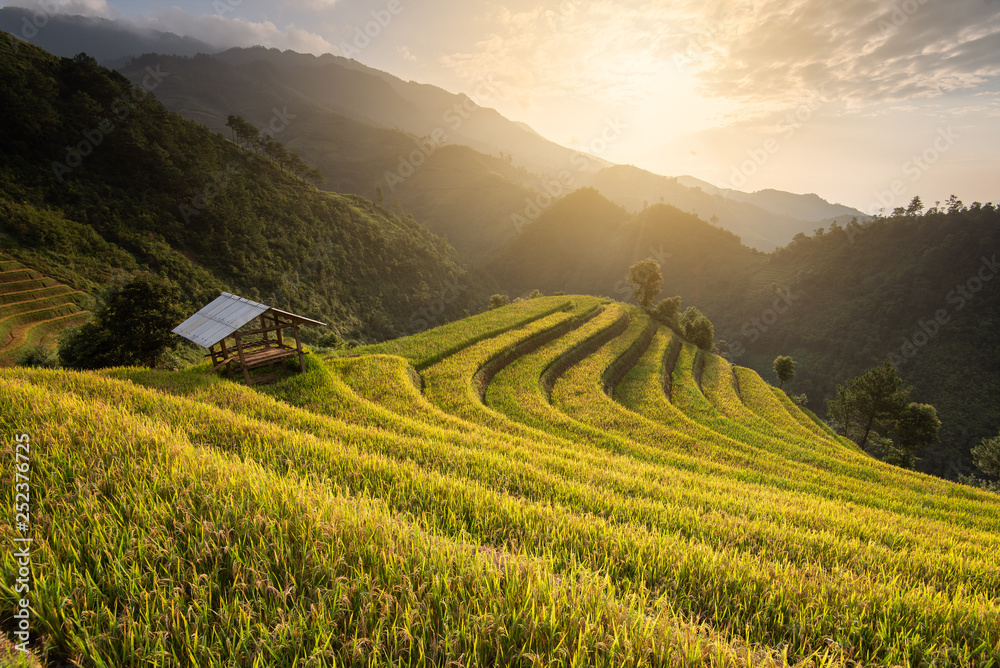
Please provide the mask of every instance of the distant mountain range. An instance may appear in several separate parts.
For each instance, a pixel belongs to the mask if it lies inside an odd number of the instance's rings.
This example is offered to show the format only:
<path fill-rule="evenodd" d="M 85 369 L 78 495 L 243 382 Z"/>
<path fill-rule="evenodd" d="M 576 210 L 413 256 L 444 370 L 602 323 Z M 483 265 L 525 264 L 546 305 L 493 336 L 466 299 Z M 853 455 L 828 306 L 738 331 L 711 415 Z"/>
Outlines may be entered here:
<path fill-rule="evenodd" d="M 798 234 L 807 233 L 834 223 L 845 224 L 853 218 L 868 219 L 863 213 L 841 205 L 830 204 L 815 195 L 799 195 L 773 190 L 762 191 L 750 194 L 732 190 L 723 190 L 692 177 L 665 177 L 631 166 L 614 166 L 600 171 L 586 180 L 586 184 L 595 188 L 614 202 L 635 212 L 651 204 L 664 203 L 694 214 L 738 235 L 744 244 L 768 252 L 788 243 Z"/>
<path fill-rule="evenodd" d="M 691 177 L 668 178 L 632 167 L 620 167 L 551 142 L 523 123 L 507 119 L 487 105 L 493 84 L 482 81 L 479 100 L 400 78 L 335 55 L 316 56 L 259 47 L 224 49 L 168 33 L 140 30 L 120 22 L 74 16 L 56 16 L 31 40 L 58 55 L 71 56 L 84 50 L 104 63 L 114 65 L 139 85 L 152 65 L 169 74 L 154 92 L 167 108 L 225 134 L 227 116 L 238 113 L 262 129 L 276 122 L 282 126 L 280 139 L 329 176 L 325 188 L 377 198 L 379 188 L 387 206 L 409 214 L 449 240 L 465 256 L 488 259 L 529 224 L 553 201 L 579 187 L 590 186 L 633 213 L 654 202 L 673 205 L 736 233 L 748 245 L 767 252 L 788 243 L 795 235 L 856 217 L 865 220 L 863 212 L 827 202 L 815 195 L 799 195 L 773 190 L 749 193 L 720 188 Z M 0 26 L 17 33 L 30 13 L 16 8 L 0 9 Z"/>
<path fill-rule="evenodd" d="M 264 128 L 283 109 L 293 116 L 281 137 L 332 178 L 327 187 L 375 197 L 379 187 L 390 205 L 395 202 L 471 257 L 489 256 L 532 221 L 547 204 L 577 188 L 590 185 L 620 205 L 636 212 L 649 203 L 666 203 L 698 215 L 738 234 L 746 244 L 767 252 L 788 242 L 797 234 L 852 217 L 865 218 L 862 212 L 825 202 L 817 196 L 768 191 L 752 194 L 723 190 L 688 177 L 668 178 L 632 167 L 616 166 L 552 143 L 528 128 L 472 101 L 431 86 L 407 82 L 349 60 L 329 55 L 319 57 L 259 48 L 229 50 L 211 57 L 177 58 L 145 55 L 120 70 L 138 84 L 153 65 L 173 74 L 155 93 L 167 107 L 224 133 L 227 114 L 238 113 Z M 461 150 L 439 151 L 443 146 L 472 148 L 476 155 Z"/>
<path fill-rule="evenodd" d="M 190 37 L 148 29 L 141 29 L 123 22 L 93 17 L 52 14 L 16 7 L 1 7 L 0 12 L 0 29 L 56 55 L 70 57 L 84 51 L 107 67 L 116 67 L 144 53 L 160 53 L 184 56 L 192 56 L 198 53 L 214 53 L 221 48 Z"/>

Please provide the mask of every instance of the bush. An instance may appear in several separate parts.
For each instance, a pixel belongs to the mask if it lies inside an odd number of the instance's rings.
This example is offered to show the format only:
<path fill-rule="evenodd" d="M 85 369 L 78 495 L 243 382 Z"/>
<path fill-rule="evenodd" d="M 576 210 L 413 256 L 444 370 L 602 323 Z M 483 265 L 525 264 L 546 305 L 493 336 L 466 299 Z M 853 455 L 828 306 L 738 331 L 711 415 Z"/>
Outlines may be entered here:
<path fill-rule="evenodd" d="M 695 307 L 688 307 L 679 318 L 678 325 L 684 336 L 690 342 L 707 351 L 714 350 L 714 327 L 709 319 L 705 316 Z"/>
<path fill-rule="evenodd" d="M 662 299 L 655 308 L 653 314 L 656 319 L 664 324 L 676 324 L 677 315 L 678 315 L 682 301 L 680 296 L 676 296 L 668 299 Z"/>
<path fill-rule="evenodd" d="M 36 368 L 57 368 L 59 364 L 58 352 L 56 348 L 42 344 L 38 344 L 31 347 L 22 354 L 17 362 L 18 365 Z"/>
<path fill-rule="evenodd" d="M 714 344 L 714 327 L 708 318 L 703 315 L 701 315 L 686 325 L 685 330 L 685 337 L 700 348 L 707 351 L 712 351 Z"/>
<path fill-rule="evenodd" d="M 541 291 L 537 289 L 534 289 L 529 295 L 529 299 L 534 299 L 542 297 L 543 295 Z"/>
<path fill-rule="evenodd" d="M 59 343 L 59 359 L 64 367 L 79 369 L 94 369 L 113 366 L 143 366 L 156 367 L 170 351 L 176 349 L 181 340 L 170 331 L 186 318 L 180 290 L 172 281 L 147 273 L 141 273 L 126 281 L 118 280 L 109 287 L 102 297 L 102 303 L 96 311 L 94 319 L 78 328 L 68 330 Z"/>
<path fill-rule="evenodd" d="M 976 465 L 981 471 L 994 480 L 1000 481 L 1000 431 L 997 436 L 990 439 L 984 438 L 972 451 L 973 458 Z"/>
<path fill-rule="evenodd" d="M 503 292 L 495 294 L 490 297 L 489 308 L 491 310 L 510 304 L 510 299 L 506 291 Z"/>

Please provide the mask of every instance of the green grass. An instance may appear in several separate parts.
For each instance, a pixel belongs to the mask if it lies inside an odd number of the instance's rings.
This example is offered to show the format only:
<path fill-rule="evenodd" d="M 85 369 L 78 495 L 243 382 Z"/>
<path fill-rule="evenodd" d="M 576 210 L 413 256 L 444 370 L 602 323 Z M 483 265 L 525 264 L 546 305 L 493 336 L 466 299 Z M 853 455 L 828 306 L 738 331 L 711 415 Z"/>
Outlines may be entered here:
<path fill-rule="evenodd" d="M 325 361 L 310 355 L 306 372 L 257 389 L 206 374 L 206 363 L 181 372 L 116 368 L 96 373 L 0 369 L 5 543 L 14 544 L 14 433 L 31 435 L 32 535 L 32 649 L 45 665 L 120 666 L 180 665 L 691 666 L 877 665 L 996 666 L 1000 645 L 1000 501 L 995 495 L 879 464 L 845 443 L 752 373 L 681 343 L 637 309 L 582 296 L 524 301 L 412 337 Z M 16 564 L 9 549 L 0 556 L 0 629 L 12 633 Z"/>

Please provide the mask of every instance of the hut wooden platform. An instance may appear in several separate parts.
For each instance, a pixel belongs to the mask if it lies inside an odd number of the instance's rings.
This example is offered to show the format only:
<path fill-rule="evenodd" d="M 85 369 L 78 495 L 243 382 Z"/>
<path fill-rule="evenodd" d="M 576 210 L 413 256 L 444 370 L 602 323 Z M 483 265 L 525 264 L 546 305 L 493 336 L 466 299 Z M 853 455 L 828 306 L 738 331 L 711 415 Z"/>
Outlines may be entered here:
<path fill-rule="evenodd" d="M 206 356 L 211 358 L 213 364 L 212 373 L 225 368 L 229 376 L 241 372 L 247 384 L 252 384 L 250 371 L 257 368 L 278 364 L 289 358 L 298 357 L 300 369 L 305 372 L 304 356 L 309 353 L 302 348 L 299 329 L 302 325 L 321 326 L 325 323 L 281 310 L 225 292 L 171 331 L 209 350 Z"/>

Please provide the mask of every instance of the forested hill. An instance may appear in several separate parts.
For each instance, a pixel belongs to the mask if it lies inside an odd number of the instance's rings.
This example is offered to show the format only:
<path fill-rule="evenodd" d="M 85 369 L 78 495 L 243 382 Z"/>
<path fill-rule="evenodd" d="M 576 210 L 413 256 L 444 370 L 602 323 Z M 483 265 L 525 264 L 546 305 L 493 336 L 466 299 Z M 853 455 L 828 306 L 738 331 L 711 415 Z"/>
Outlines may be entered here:
<path fill-rule="evenodd" d="M 655 204 L 634 215 L 610 201 L 594 188 L 581 188 L 555 203 L 521 234 L 505 246 L 489 267 L 499 282 L 513 294 L 526 294 L 535 287 L 545 292 L 556 290 L 628 298 L 632 292 L 623 280 L 630 265 L 649 256 L 661 264 L 665 293 L 682 295 L 686 300 L 698 302 L 710 294 L 727 293 L 746 276 L 750 269 L 762 263 L 767 256 L 744 245 L 736 235 L 668 204 Z"/>
<path fill-rule="evenodd" d="M 791 355 L 799 362 L 796 378 L 787 388 L 792 394 L 806 393 L 814 410 L 825 413 L 824 397 L 832 397 L 836 384 L 887 358 L 895 363 L 903 380 L 914 387 L 912 399 L 936 406 L 942 421 L 941 444 L 925 451 L 918 468 L 946 476 L 970 467 L 969 448 L 985 437 L 995 435 L 1000 422 L 1000 321 L 1000 211 L 992 205 L 952 203 L 952 212 L 933 209 L 922 215 L 903 215 L 880 219 L 865 225 L 836 226 L 811 238 L 800 234 L 791 244 L 771 254 L 764 265 L 736 291 L 716 294 L 703 307 L 716 326 L 716 334 L 733 344 L 736 362 L 767 374 L 775 355 Z M 770 313 L 777 292 L 791 295 L 791 303 L 782 313 Z"/>
<path fill-rule="evenodd" d="M 165 109 L 151 94 L 169 75 L 152 64 L 141 86 L 133 87 L 123 75 L 101 67 L 90 57 L 59 58 L 3 33 L 0 42 L 0 220 L 0 248 L 24 263 L 82 290 L 96 291 L 117 273 L 151 269 L 180 283 L 194 306 L 226 289 L 332 323 L 334 333 L 378 340 L 426 326 L 429 314 L 444 321 L 483 303 L 484 279 L 472 276 L 458 262 L 450 245 L 413 220 L 392 213 L 359 196 L 324 193 L 283 167 Z"/>
<path fill-rule="evenodd" d="M 912 400 L 935 405 L 942 421 L 941 441 L 922 452 L 918 469 L 949 477 L 972 471 L 970 448 L 1000 428 L 1000 277 L 1000 211 L 991 205 L 951 203 L 952 212 L 935 209 L 924 214 L 883 218 L 862 224 L 835 225 L 811 237 L 799 234 L 792 243 L 767 255 L 746 247 L 735 235 L 674 207 L 655 204 L 633 216 L 588 187 L 559 200 L 505 248 L 489 268 L 511 295 L 526 295 L 531 289 L 596 294 L 627 300 L 631 293 L 623 279 L 630 265 L 649 256 L 659 262 L 663 279 L 662 297 L 681 296 L 685 306 L 697 306 L 714 322 L 716 339 L 730 343 L 732 360 L 773 379 L 772 363 L 778 355 L 791 355 L 797 362 L 797 376 L 786 388 L 794 395 L 807 394 L 809 407 L 824 416 L 837 385 L 888 358 L 897 364 L 900 376 L 913 387 Z"/>

